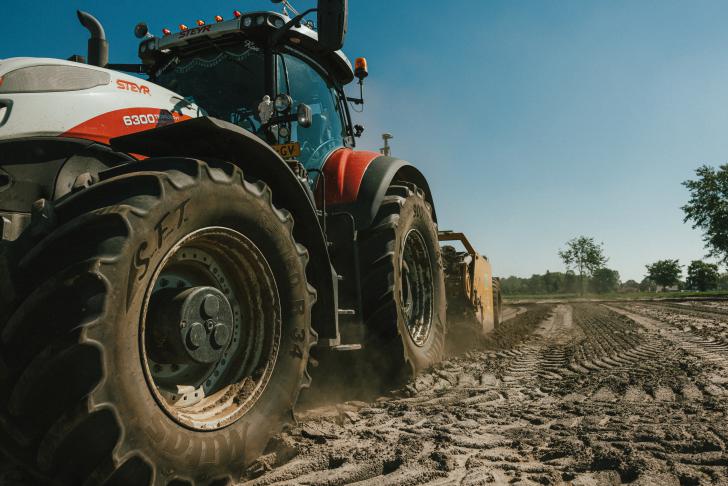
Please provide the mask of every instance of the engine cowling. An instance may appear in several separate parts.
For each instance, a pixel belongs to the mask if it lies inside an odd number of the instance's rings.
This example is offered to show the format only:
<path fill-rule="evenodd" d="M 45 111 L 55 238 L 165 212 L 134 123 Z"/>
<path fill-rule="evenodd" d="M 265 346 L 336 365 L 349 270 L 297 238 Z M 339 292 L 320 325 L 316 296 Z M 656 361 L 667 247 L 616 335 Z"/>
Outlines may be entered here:
<path fill-rule="evenodd" d="M 13 58 L 0 61 L 0 140 L 38 136 L 60 136 L 86 139 L 106 143 L 112 138 L 166 125 L 201 115 L 199 108 L 176 93 L 142 79 L 114 71 L 75 62 L 41 58 Z"/>

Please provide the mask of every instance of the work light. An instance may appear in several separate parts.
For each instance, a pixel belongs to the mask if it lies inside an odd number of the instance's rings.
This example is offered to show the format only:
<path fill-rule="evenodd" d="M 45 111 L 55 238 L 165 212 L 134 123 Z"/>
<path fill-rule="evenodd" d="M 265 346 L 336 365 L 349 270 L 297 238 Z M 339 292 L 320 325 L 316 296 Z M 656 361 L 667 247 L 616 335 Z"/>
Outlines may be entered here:
<path fill-rule="evenodd" d="M 278 94 L 275 99 L 274 106 L 277 112 L 285 112 L 289 110 L 292 104 L 292 100 L 290 96 L 286 94 Z"/>

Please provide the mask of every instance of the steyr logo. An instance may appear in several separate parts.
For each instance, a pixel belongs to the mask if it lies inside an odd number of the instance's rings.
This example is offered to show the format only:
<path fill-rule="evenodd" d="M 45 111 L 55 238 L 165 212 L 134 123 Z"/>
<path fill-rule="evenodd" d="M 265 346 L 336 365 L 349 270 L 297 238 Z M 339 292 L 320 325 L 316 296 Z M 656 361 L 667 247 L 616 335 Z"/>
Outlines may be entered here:
<path fill-rule="evenodd" d="M 183 31 L 178 34 L 178 38 L 184 38 L 189 36 L 193 36 L 204 32 L 209 32 L 211 29 L 212 25 L 206 25 L 199 27 L 195 28 L 186 30 Z"/>
<path fill-rule="evenodd" d="M 129 81 L 119 79 L 116 83 L 118 89 L 142 94 L 151 95 L 150 89 L 146 86 Z"/>

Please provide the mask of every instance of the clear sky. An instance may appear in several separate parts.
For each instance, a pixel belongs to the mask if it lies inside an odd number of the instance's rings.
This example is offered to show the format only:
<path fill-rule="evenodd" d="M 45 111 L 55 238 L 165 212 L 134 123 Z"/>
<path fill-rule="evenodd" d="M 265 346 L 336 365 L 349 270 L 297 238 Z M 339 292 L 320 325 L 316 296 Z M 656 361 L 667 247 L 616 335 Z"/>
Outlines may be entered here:
<path fill-rule="evenodd" d="M 469 0 L 350 0 L 350 30 L 345 51 L 350 57 L 367 56 L 370 67 L 366 111 L 356 119 L 367 127 L 361 147 L 379 149 L 381 132 L 393 132 L 394 154 L 418 165 L 432 183 L 441 229 L 463 230 L 493 262 L 497 275 L 527 275 L 564 269 L 556 253 L 572 237 L 585 233 L 604 243 L 610 267 L 619 271 L 623 279 L 642 279 L 645 264 L 661 258 L 679 258 L 682 264 L 704 256 L 700 233 L 683 224 L 681 208 L 688 196 L 681 184 L 702 163 L 717 165 L 728 161 L 728 1 L 699 1 Z M 229 17 L 232 11 L 274 8 L 268 0 L 210 1 L 175 0 L 129 1 L 2 0 L 4 37 L 0 45 L 0 58 L 16 56 L 67 57 L 73 53 L 86 54 L 86 33 L 76 22 L 74 8 L 87 9 L 104 23 L 111 45 L 111 62 L 135 62 L 137 41 L 131 33 L 136 22 L 144 19 L 154 33 L 202 18 L 211 21 L 216 13 Z M 293 1 L 300 8 L 314 4 L 312 0 Z"/>

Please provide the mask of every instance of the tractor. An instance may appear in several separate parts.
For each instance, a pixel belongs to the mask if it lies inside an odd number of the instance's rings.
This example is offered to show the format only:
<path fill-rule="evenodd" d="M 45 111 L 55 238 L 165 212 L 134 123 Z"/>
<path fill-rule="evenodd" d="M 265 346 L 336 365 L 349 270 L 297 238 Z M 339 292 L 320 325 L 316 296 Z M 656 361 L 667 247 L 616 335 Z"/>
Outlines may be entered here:
<path fill-rule="evenodd" d="M 319 0 L 316 8 L 299 13 L 285 0 L 282 11 L 239 12 L 152 35 L 144 23 L 135 26 L 140 64 L 109 64 L 109 46 L 102 24 L 89 13 L 78 12 L 79 21 L 90 33 L 87 55 L 68 59 L 13 58 L 0 61 L 0 447 L 42 482 L 64 485 L 224 484 L 241 476 L 291 417 L 301 391 L 310 385 L 309 363 L 345 352 L 387 378 L 416 373 L 442 359 L 447 329 L 447 294 L 458 294 L 485 328 L 495 326 L 500 297 L 491 284 L 490 269 L 474 251 L 453 255 L 459 278 L 445 280 L 433 195 L 423 172 L 404 160 L 354 148 L 363 128 L 353 123 L 350 107 L 363 104 L 363 83 L 369 72 L 365 58 L 357 59 L 353 67 L 342 51 L 347 25 L 347 0 Z M 359 97 L 348 97 L 343 88 L 357 80 Z"/>

